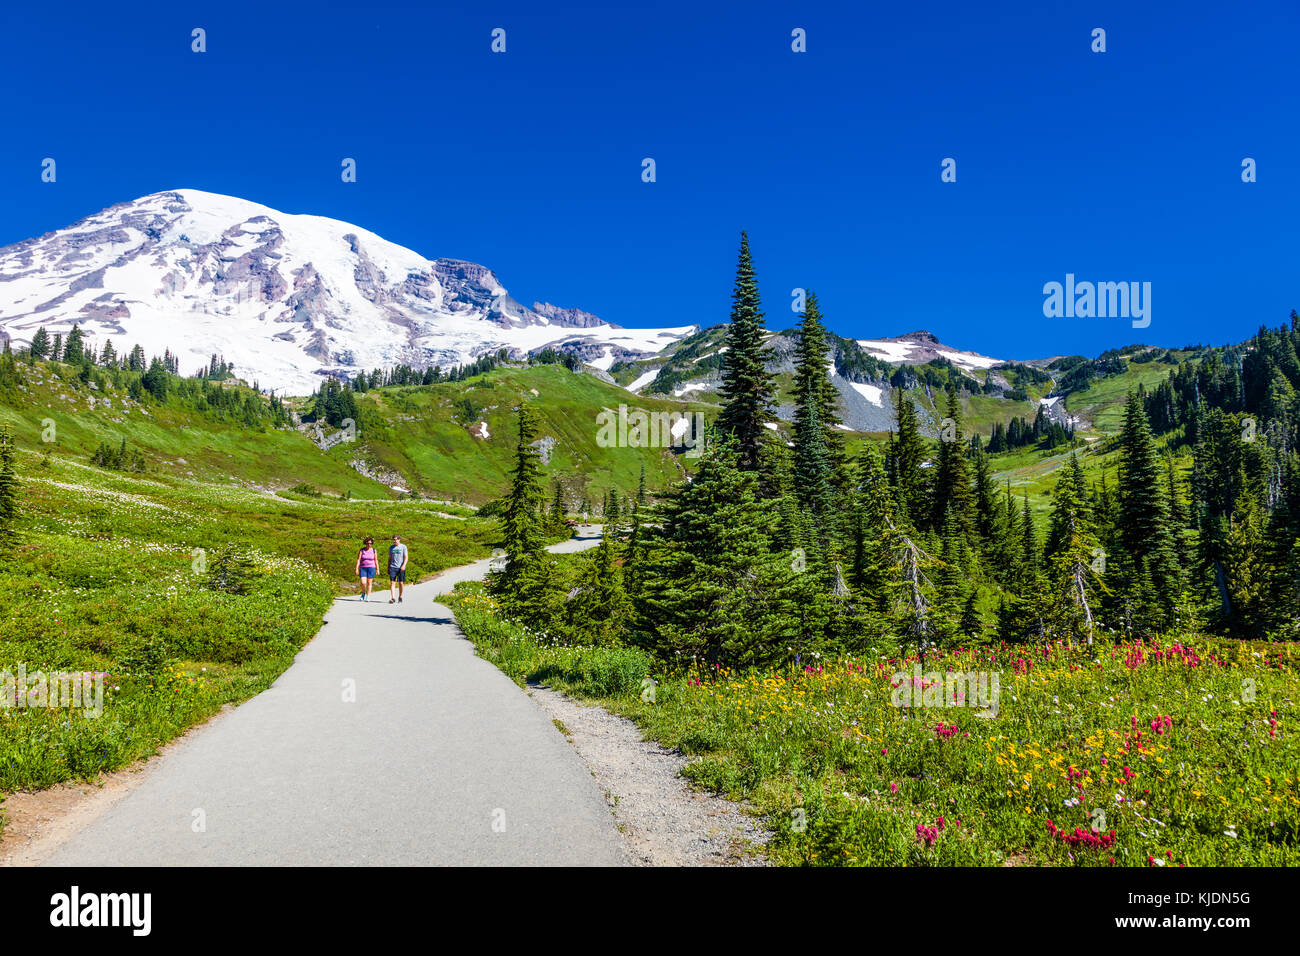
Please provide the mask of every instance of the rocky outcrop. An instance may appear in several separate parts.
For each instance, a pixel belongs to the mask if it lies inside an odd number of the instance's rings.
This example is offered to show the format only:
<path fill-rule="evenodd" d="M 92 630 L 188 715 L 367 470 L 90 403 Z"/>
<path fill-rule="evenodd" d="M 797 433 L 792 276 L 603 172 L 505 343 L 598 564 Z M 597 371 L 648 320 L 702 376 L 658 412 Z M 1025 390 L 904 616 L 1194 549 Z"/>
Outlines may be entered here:
<path fill-rule="evenodd" d="M 590 328 L 599 326 L 606 323 L 595 315 L 576 308 L 562 308 L 543 302 L 533 302 L 533 311 L 549 319 L 551 324 L 568 327 L 583 328 Z"/>

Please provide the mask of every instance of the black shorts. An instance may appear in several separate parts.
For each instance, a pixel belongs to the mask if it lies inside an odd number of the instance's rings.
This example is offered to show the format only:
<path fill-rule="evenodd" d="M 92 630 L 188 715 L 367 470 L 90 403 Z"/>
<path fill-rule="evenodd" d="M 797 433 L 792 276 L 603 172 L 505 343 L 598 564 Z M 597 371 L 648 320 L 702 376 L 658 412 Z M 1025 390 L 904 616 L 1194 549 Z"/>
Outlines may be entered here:
<path fill-rule="evenodd" d="M 406 579 L 406 573 L 405 569 L 390 568 L 388 570 L 388 575 L 393 582 L 405 583 Z"/>

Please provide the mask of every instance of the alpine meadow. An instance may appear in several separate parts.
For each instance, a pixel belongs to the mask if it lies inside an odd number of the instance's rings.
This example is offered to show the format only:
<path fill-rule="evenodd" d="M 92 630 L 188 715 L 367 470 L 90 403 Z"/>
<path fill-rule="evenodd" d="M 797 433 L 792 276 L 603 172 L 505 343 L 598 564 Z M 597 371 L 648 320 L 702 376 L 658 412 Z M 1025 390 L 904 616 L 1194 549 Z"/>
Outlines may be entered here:
<path fill-rule="evenodd" d="M 989 900 L 975 920 L 1024 940 L 1145 929 L 1286 930 L 1285 870 L 1300 864 L 1300 294 L 1293 228 L 1300 205 L 1296 5 L 1042 4 L 660 3 L 649 9 L 607 4 L 100 4 L 8 8 L 0 48 L 12 76 L 0 168 L 0 905 L 12 940 L 76 928 L 187 943 L 197 934 L 309 944 L 428 928 L 427 868 L 456 868 L 450 906 L 471 925 L 500 926 L 503 893 L 599 938 L 600 917 L 638 924 L 729 890 L 760 916 L 728 923 L 758 933 L 777 915 L 864 913 L 901 942 L 978 923 L 916 925 L 911 914 Z M 511 895 L 498 870 L 559 871 Z"/>

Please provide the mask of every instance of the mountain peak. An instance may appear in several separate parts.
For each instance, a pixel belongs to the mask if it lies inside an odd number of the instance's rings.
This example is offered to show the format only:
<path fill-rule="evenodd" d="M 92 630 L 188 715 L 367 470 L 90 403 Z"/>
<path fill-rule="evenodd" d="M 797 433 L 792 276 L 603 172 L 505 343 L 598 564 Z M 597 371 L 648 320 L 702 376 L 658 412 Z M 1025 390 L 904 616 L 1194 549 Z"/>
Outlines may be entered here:
<path fill-rule="evenodd" d="M 285 213 L 245 199 L 185 187 L 156 193 L 110 207 L 59 230 L 0 249 L 0 333 L 26 343 L 40 326 L 64 334 L 75 324 L 100 347 L 110 337 L 120 352 L 140 343 L 147 354 L 177 353 L 184 373 L 206 364 L 213 353 L 224 356 L 241 378 L 295 393 L 314 391 L 323 376 L 349 377 L 362 370 L 398 365 L 451 367 L 503 348 L 520 355 L 550 346 L 618 360 L 655 354 L 694 328 L 627 330 L 584 311 L 537 303 L 530 309 L 512 298 L 491 268 L 455 258 L 429 259 L 358 226 L 323 216 Z"/>
<path fill-rule="evenodd" d="M 924 330 L 918 330 L 899 336 L 868 340 L 858 340 L 858 344 L 870 354 L 892 364 L 919 365 L 942 358 L 967 371 L 981 370 L 1002 364 L 1002 360 L 944 345 L 934 333 Z"/>
<path fill-rule="evenodd" d="M 937 336 L 932 332 L 925 330 L 919 330 L 906 333 L 893 339 L 893 341 L 903 341 L 929 345 L 937 345 L 941 344 Z"/>

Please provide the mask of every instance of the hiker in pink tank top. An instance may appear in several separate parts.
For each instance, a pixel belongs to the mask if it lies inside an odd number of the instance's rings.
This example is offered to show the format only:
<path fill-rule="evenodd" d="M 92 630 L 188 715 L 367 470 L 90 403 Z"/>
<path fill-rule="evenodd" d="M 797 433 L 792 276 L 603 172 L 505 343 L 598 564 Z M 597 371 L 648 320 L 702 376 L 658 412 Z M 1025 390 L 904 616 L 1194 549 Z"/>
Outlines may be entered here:
<path fill-rule="evenodd" d="M 374 541 L 373 537 L 366 537 L 358 553 L 355 572 L 359 580 L 362 591 L 360 599 L 364 601 L 368 600 L 377 570 L 377 553 L 374 547 Z"/>

